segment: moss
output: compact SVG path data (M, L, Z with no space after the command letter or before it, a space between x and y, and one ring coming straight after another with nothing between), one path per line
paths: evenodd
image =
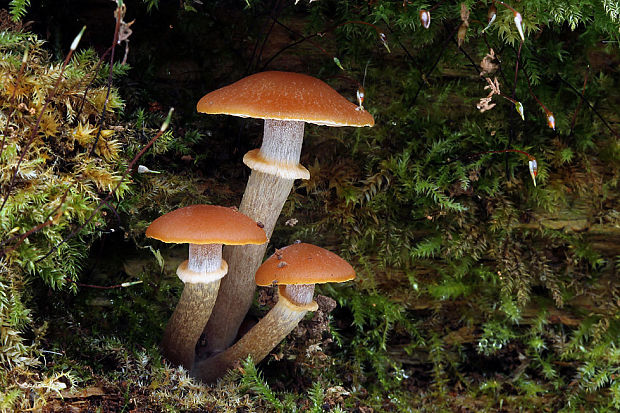
M377 126L361 130L308 127L302 159L312 179L296 183L271 241L275 247L300 239L330 248L354 264L359 279L349 287L321 287L319 293L334 297L339 305L321 336L291 335L258 369L244 362L215 387L202 387L162 360L156 345L182 285L171 275L179 253L144 242L143 230L153 218L176 207L198 202L237 204L243 189L244 171L236 158L259 137L257 125L183 116L182 124L162 136L142 162L160 174L132 175L102 213L84 225L102 197L118 184L128 161L144 146L164 116L156 104L119 115L124 100L135 103L151 92L111 89L106 124L94 152L90 152L105 99L108 66L94 71L98 56L91 51L77 53L69 64L11 187L11 172L59 72L60 64L49 57L47 46L31 34L14 29L1 32L0 130L7 143L2 154L2 197L11 190L1 214L0 310L2 326L0 409L82 406L104 410L327 411L485 411L618 409L618 257L618 143L614 131L617 120L617 6L587 1L579 10L543 1L515 3L524 17L526 40L521 50L517 85L514 81L519 43L511 12L500 7L498 20L482 35L482 24L471 23L462 52L450 40L450 32L460 24L459 5L443 3L433 9L431 29L423 30L417 17L421 2L318 2L285 7L278 16L280 24L300 32L298 36L266 18L273 15L262 2L249 2L249 8L219 9L216 3L176 15L182 35L204 33L210 47L184 38L183 45L220 60L217 65L201 66L205 73L197 93L206 85L235 79L256 60L264 61L305 34L323 51L306 41L297 50L285 49L267 68L304 71L327 80L352 99L358 82L367 90L364 106L375 115ZM488 91L476 68L491 46L501 58L501 72L496 72L502 93L516 96L525 106L525 122L515 113L513 104L496 95L494 108L481 114L474 106ZM524 155L486 153L513 148L535 155L539 166L538 187L532 185ZM468 2L471 20L485 22L488 2ZM387 35L389 54L370 25L341 23L360 20L371 22ZM549 128L537 98L556 114L556 132ZM103 291L79 285L117 286L129 280L142 284ZM82 113L78 114L85 83L95 79ZM31 49L22 79L16 80L26 44ZM115 65L115 82L133 74ZM262 60L249 53L266 39ZM44 259L44 255L76 230L76 235ZM310 315L299 330L308 332L313 322ZM592 107L579 99L586 75L585 97ZM154 61L145 51L135 62ZM240 46L230 47L232 38L245 39ZM236 138L238 154L232 154L231 136ZM225 24L234 18L254 25ZM132 52L155 50L132 46ZM336 55L346 71L333 64ZM22 241L20 235L37 228Z

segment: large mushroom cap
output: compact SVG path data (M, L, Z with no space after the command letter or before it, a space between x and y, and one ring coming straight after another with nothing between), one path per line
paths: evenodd
M351 265L334 253L320 247L304 243L298 243L280 249L263 263L255 275L256 284L260 286L270 285L274 282L284 285L299 284L312 284L332 282L343 282L355 278L355 272Z
M251 75L236 82L207 94L197 103L197 111L209 114L226 114L244 117L298 121L302 121L321 125L336 126L374 126L374 120L372 115L341 96L338 92L324 82L311 76L291 72L269 71Z
M215 244L239 245L250 244L264 244L267 240L265 232L258 224L247 216L232 208L212 205L192 205L169 212L153 221L146 231L146 236L170 243Z

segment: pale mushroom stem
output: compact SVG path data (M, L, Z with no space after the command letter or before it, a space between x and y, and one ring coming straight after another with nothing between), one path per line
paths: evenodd
M177 273L184 282L184 288L180 299L165 329L162 342L163 354L171 362L176 365L181 365L189 370L193 366L196 344L209 318L216 299L221 277L221 272L225 270L226 263L222 259L222 244L189 244L189 259L178 267Z
M284 294L294 303L300 305L311 304L313 297L315 284L298 284L296 285L286 285L284 290Z
M266 159L281 162L290 163L295 165L299 162L302 146L304 131L304 122L298 121L290 121L270 119L265 119L263 141L260 150L260 155Z
M315 285L311 285L302 285L279 287L279 299L275 306L249 331L233 345L227 349L205 360L199 361L193 366L192 375L206 383L212 382L222 376L239 361L251 356L254 363L258 363L268 355L300 322L308 311L315 311L318 307L312 299ZM297 297L304 302L296 302Z
M189 256L187 268L197 273L207 272L207 273L216 271L220 268L222 259L222 244L189 244Z
M224 248L224 259L229 263L229 274L222 281L215 306L205 329L207 341L207 352L213 354L224 350L234 341L239 327L252 303L256 286L254 279L254 274L262 262L267 246L268 245L244 245ZM239 210L262 225L268 239L271 236L277 220L293 185L294 179L252 170ZM265 119L264 136L259 154L265 159L290 165L298 165L303 140L304 122L298 121L288 121Z

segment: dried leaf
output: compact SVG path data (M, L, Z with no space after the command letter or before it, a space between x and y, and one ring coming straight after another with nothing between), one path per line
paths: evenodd
M480 64L482 71L480 72L480 76L484 76L489 75L495 72L499 67L499 65L493 62L497 59L496 58L494 50L491 48L489 52L485 56Z
M461 3L460 14L461 19L467 27L468 25L469 27L469 19L470 13L466 3Z
M491 103L492 99L492 96L496 94L499 95L501 94L499 83L496 76L493 81L488 77L484 79L487 81L488 85L483 88L486 89L490 89L489 93L486 98L481 98L476 108L482 112L492 109L495 105L495 103Z
M68 391L70 390L61 391L60 394L51 397L59 397L73 399L77 398L81 399L82 398L86 398L96 396L105 396L106 394L103 388L97 386L93 387L89 387L82 390L78 392Z

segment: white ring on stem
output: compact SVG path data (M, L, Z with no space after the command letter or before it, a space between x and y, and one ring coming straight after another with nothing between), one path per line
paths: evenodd
M222 260L220 268L218 270L209 272L196 272L188 269L188 264L189 260L186 260L181 263L177 269L177 274L179 278L185 283L210 283L218 280L222 278L227 274L228 270L228 265L226 261Z

